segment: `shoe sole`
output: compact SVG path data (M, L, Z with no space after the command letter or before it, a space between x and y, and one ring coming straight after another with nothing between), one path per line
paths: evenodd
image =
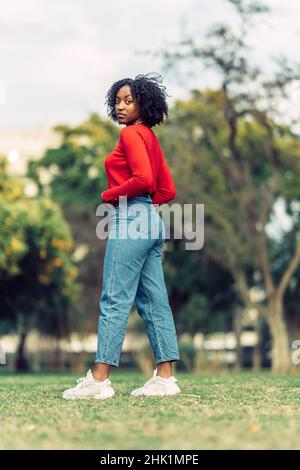
M66 400L87 400L91 399L102 400L112 398L115 394L112 395L103 397L104 396L97 395L85 397L81 396L83 397L76 396L70 397L63 397L65 396L61 397Z
M155 394L141 394L137 395L133 394L130 394L130 396L137 397L145 396L148 397L157 397L170 396L177 395L181 393L181 391L176 391L178 392L171 393Z

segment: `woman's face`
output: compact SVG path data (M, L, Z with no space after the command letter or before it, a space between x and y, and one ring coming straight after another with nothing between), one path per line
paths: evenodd
M115 108L116 115L118 120L120 124L131 125L135 124L136 122L140 120L140 106L138 102L134 100L131 90L129 85L125 85L120 88L116 95Z

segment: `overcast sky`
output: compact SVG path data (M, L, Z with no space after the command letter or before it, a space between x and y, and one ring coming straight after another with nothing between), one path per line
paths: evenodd
M179 41L183 21L188 30L200 38L207 30L208 26L218 21L234 21L233 9L223 0L111 0L105 1L91 0L0 0L0 103L0 128L41 128L65 122L75 124L86 118L90 112L95 111L106 117L105 94L113 82L122 78L148 72L161 72L159 60L136 54L137 50L157 50L162 44ZM254 58L264 67L271 67L270 56L279 53L284 54L294 61L300 59L300 2L295 0L264 0L272 9L272 13L260 20L253 33L251 41L255 51ZM217 84L217 78L209 72L199 70L197 78L186 84L177 84L173 76L164 74L164 82L170 95L169 104L177 97L185 97L189 88L196 85L200 87L210 84Z

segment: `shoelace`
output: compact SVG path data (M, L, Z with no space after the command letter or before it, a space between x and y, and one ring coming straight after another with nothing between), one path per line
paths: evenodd
M82 377L80 378L76 381L77 385L76 388L78 388L78 389L82 387L87 381L86 377Z
M84 385L90 384L91 385L95 383L98 384L97 382L93 382L85 377L81 377L76 381L78 385L77 384L76 388L80 388ZM105 381L106 386L107 385L111 385L111 381L109 381L111 380Z
M143 388L149 385L154 384L160 384L164 383L160 380L161 378L157 376L153 376L155 377L150 378L145 384ZM174 379L174 383L177 382L177 379Z

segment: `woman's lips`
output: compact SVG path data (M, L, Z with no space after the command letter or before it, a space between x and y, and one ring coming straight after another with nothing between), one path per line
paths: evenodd
M123 118L127 116L125 115L124 115L118 114L117 117L119 118Z

